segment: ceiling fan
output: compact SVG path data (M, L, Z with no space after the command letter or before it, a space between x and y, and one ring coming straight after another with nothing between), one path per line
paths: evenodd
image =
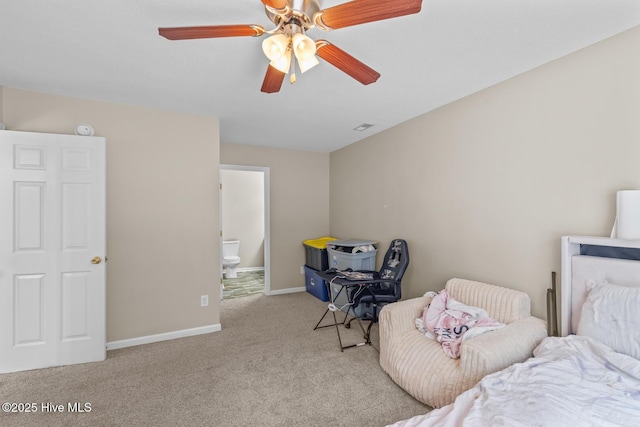
M271 35L262 42L263 50L270 62L260 91L267 93L274 93L280 91L285 75L289 73L291 83L295 82L296 61L302 74L319 63L316 55L365 85L376 82L380 74L344 51L325 40L312 40L306 35L306 31L314 27L326 31L418 13L421 9L422 0L354 0L325 9L320 8L320 0L261 0L265 7L266 14L276 27L270 31L259 25L225 25L159 28L159 34L170 40L178 40L229 37Z

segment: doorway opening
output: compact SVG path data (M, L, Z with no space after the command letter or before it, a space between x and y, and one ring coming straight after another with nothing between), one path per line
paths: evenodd
M220 247L220 276L221 282L220 299L229 299L263 293L269 296L270 290L270 276L269 189L269 168L261 167L221 164L220 169L220 228L221 232ZM224 253L229 257L238 257L231 261L223 262Z

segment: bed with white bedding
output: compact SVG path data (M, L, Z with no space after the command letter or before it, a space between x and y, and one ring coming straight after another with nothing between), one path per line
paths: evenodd
M532 358L485 377L474 387L458 396L453 403L425 414L395 423L393 427L478 426L640 426L640 260L633 260L581 255L581 244L640 248L640 243L613 239L564 236L562 240L562 275L559 317L563 337L546 337L535 350Z

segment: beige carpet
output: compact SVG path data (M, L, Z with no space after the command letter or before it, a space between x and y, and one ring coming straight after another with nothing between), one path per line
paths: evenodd
M111 351L104 362L0 375L0 402L35 402L39 413L0 414L0 425L5 426L351 426L380 426L426 412L430 409L416 401L393 383L379 367L377 351L371 345L339 351L335 328L312 330L327 306L307 292L277 296L258 295L222 301L221 321L223 330L215 333ZM68 402L91 403L91 412L73 413L66 412ZM65 413L42 413L41 405L47 402L64 405ZM344 341L357 342L360 337L354 330L344 330ZM374 334L377 347L377 325Z

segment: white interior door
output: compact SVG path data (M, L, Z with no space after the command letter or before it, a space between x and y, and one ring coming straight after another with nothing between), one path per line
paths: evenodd
M106 247L105 138L6 131L0 131L0 373L103 360L106 356L106 330L105 315L106 274L105 259Z

